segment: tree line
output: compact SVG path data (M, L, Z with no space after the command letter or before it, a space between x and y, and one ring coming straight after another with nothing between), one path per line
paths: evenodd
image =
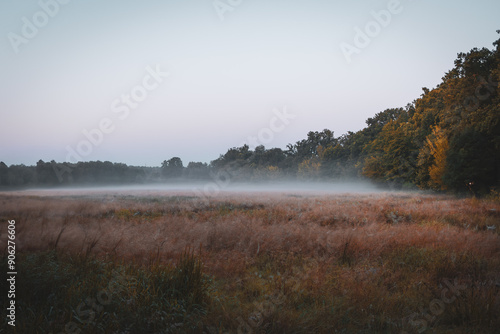
M421 96L404 107L387 109L367 119L365 129L335 137L332 130L310 131L305 139L287 145L285 149L259 146L252 149L247 145L231 148L210 163L190 162L186 167L178 156L164 161L160 167L146 167L128 166L124 164L98 161L70 163L45 162L41 160L35 166L15 165L7 166L0 161L0 187L11 187L42 185L162 182L166 180L207 180L224 171L234 180L277 180L287 178L313 180L317 179L336 180L366 178L395 188L412 189L417 188L460 193L470 191L481 195L500 187L500 38L493 43L495 49L475 48L466 53L459 53L452 69L444 75L441 82L433 89L424 88Z

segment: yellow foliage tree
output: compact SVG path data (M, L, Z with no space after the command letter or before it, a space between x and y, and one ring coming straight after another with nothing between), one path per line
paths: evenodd
M431 135L426 138L426 144L429 150L430 154L433 158L433 163L429 169L430 182L432 187L438 189L442 190L446 190L446 187L443 181L443 176L446 171L446 161L447 153L449 146L448 139L446 135L438 125L433 130Z
M371 156L364 161L364 166L362 167L362 171L363 175L373 179L382 179L384 175L384 170L382 162L380 158L381 157Z
M317 159L311 158L312 159L307 159L302 161L298 166L298 176L301 177L306 178L313 177L311 178L319 177L320 173L321 166L321 162L318 162Z

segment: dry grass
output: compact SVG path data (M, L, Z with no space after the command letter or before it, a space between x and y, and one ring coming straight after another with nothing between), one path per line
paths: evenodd
M442 293L444 281L456 279L468 288L425 326L444 333L448 331L465 332L472 329L479 333L489 333L499 326L500 244L500 202L417 194L320 195L316 194L292 196L285 194L241 194L227 193L207 200L188 194L121 195L103 193L90 196L52 196L0 195L0 241L5 245L7 219L16 219L18 252L48 251L55 248L63 253L93 255L103 259L121 259L138 265L173 264L187 247L200 248L205 272L213 277L211 301L208 305L202 332L234 331L245 324L270 333L329 332L336 330L351 332L379 332L416 331L419 327L411 320L426 319L423 310ZM272 305L268 313L257 305ZM280 296L279 303L273 298L269 296Z

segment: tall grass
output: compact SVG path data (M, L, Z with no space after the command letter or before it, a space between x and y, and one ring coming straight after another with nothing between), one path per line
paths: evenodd
M136 263L84 255L71 256L53 251L22 253L18 256L16 300L18 304L16 326L12 328L14 333L60 333L70 328L74 331L84 333L110 333L127 330L132 333L159 333L170 332L175 333L196 332L202 329L202 320L207 311L207 306L210 302L211 279L202 272L202 266L200 258L187 250L179 258L175 266L156 264L145 266ZM7 268L6 256L1 261L2 268ZM6 289L6 280L1 281L2 292ZM7 320L3 319L3 328L7 328ZM8 307L4 301L2 307Z
M68 328L85 333L231 333L249 331L267 333L382 333L417 332L420 328L415 320L426 319L426 331L440 333L494 333L500 326L500 215L500 203L487 199L458 199L449 197L415 194L282 196L278 194L224 195L207 200L181 194L167 197L102 196L94 198L1 196L0 231L5 231L7 219L16 219L18 259L18 321L14 333L61 333ZM441 299L448 282L457 282L462 288L460 294L430 321L429 305ZM6 269L5 251L0 265ZM5 242L5 234L0 234L0 242ZM6 279L0 285L4 290Z

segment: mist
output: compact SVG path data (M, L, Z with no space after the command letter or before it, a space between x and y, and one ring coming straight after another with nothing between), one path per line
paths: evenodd
M160 183L142 184L102 185L69 186L61 187L30 188L8 192L12 194L42 196L87 196L112 195L135 196L157 196L186 195L197 197L215 197L221 195L251 195L267 193L272 194L281 194L306 196L311 195L348 194L359 194L382 193L394 190L380 187L368 181L357 180L332 182L320 181L289 181L255 182L228 182L224 183L213 181L204 182L196 181L188 181L172 183Z

